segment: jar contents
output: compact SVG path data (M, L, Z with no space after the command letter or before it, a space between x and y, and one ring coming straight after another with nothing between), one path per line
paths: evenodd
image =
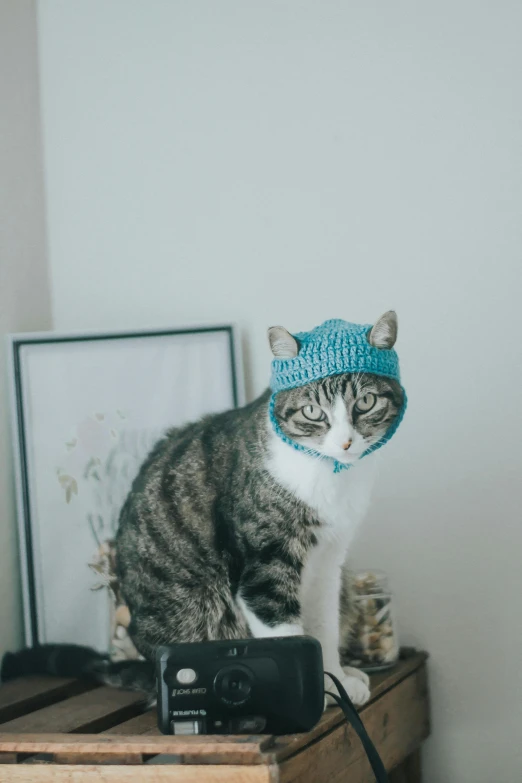
M397 661L399 654L399 645L393 613L392 595L389 590L387 577L382 573L371 571L363 571L350 576L350 598L353 603L353 624L345 648L342 652L344 661L350 665L370 672L390 667Z

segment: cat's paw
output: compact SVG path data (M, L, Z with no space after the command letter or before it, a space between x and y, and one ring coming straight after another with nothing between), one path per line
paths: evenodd
M340 680L348 695L353 704L357 706L360 706L366 703L370 697L369 682L368 684L361 679L359 675L364 673L357 671L357 676L353 675L344 674Z
M338 678L346 691L350 699L355 706L360 706L366 703L370 697L370 690L367 684L359 676L343 673L339 674ZM326 686L327 690L337 693L337 689L328 676L326 679ZM337 704L331 696L327 696L327 705L333 705ZM358 675L364 673L357 671Z
M360 669L353 667L347 666L343 666L343 671L345 675L355 677L359 679L369 688L370 684L370 679L368 675Z

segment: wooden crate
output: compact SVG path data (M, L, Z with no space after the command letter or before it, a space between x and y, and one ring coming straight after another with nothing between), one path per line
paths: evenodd
M359 740L338 708L329 708L312 732L289 736L209 736L183 737L163 736L157 731L155 711L144 712L143 700L138 694L105 687L92 687L76 680L34 676L13 681L0 687L0 781L36 783L49 781L60 783L158 783L169 781L176 783L344 783L369 783L373 777ZM372 677L372 699L361 711L362 718L388 769L391 783L420 783L420 745L429 733L429 711L425 654L409 651L393 670Z

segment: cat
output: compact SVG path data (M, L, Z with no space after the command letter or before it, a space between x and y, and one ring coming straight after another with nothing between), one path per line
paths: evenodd
M338 676L355 705L364 704L370 696L368 676L357 669L340 666L339 633L341 570L354 535L368 507L375 474L375 459L371 453L399 423L405 404L404 390L396 378L364 372L343 372L272 394L270 389L245 407L206 417L197 422L168 432L153 448L136 477L122 509L116 540L118 582L131 616L129 635L144 661L111 663L106 657L83 648L50 645L5 656L2 674L4 679L27 670L48 671L52 657L54 673L82 674L110 684L153 690L153 660L157 646L174 642L310 634L321 642L325 669ZM397 316L390 310L364 333L370 347L389 353L397 339ZM301 353L301 340L282 327L270 327L269 340L275 363L292 362Z

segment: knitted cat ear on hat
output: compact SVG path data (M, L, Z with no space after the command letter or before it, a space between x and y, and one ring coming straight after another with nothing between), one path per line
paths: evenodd
M268 331L269 340L273 355L271 381L272 395L269 410L273 428L279 436L297 449L306 449L284 435L274 415L275 395L281 391L299 387L333 375L348 373L366 373L389 377L400 383L399 361L394 347L398 332L397 317L395 311L388 311L373 325L354 324L340 319L329 320L309 332L301 332L293 335L281 326L271 327ZM393 436L401 422L406 409L407 397L402 386L404 397L402 408L385 436L364 453L363 457L379 448ZM336 462L335 470L349 467Z

